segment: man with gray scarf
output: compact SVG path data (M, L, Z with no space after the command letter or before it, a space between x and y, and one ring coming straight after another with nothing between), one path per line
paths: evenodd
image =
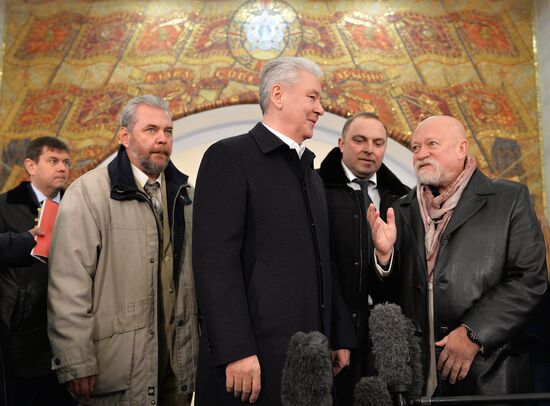
M368 211L379 272L386 277L386 283L395 284L396 301L400 304L405 315L412 319L421 343L426 381L425 391L428 396L522 393L531 390L528 350L530 340L523 330L547 287L544 240L525 185L507 180L488 179L478 168L475 158L468 155L468 142L463 124L451 116L433 116L420 123L412 135L413 162L418 181L417 186L388 210L387 223L382 220L372 204Z

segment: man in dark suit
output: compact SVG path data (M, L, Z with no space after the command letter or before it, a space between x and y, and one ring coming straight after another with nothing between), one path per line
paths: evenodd
M412 135L413 161L418 180L416 188L394 204L395 213L389 208L386 223L381 220L373 204L369 207L368 216L376 249L376 258L380 266L390 265L390 280L394 278L399 294L399 302L405 315L412 319L421 342L426 381L425 394L441 396L499 394L529 392L531 388L529 362L529 340L525 334L526 325L547 288L544 240L525 185L502 179L489 179L478 169L476 159L468 154L468 142L463 125L452 116L435 116L422 121Z
M27 148L24 164L30 179L21 183L0 197L0 233L18 233L19 242L25 240L27 250L22 257L17 257L15 252L11 253L9 260L0 266L0 335L7 393L7 404L12 405L59 405L70 404L71 399L64 385L60 385L51 369L51 351L46 330L46 316L48 272L48 266L29 255L34 244L29 232L35 225L39 207L47 199L59 202L61 198L61 193L68 180L69 172L69 154L67 145L56 137L40 137L31 141Z
M220 141L209 148L202 161L197 181L193 233L193 264L202 322L196 394L196 405L238 405L243 401L265 405L280 405L281 374L290 337L298 331L319 331L328 336L334 350L334 374L349 363L349 348L354 346L352 326L344 304L337 289L332 289L332 275L329 254L329 229L325 195L322 182L312 167L314 155L302 142L312 137L314 125L324 112L321 103L320 68L304 58L284 57L267 62L260 75L260 104L264 118L249 133Z
M331 257L336 266L342 295L352 319L358 344L357 351L352 352L350 368L343 371L334 379L338 400L338 406L352 405L354 388L361 376L373 375L373 371L368 334L369 306L384 300L384 296L378 287L379 279L373 267L372 260L373 247L365 210L372 201L383 214L400 197L410 190L382 163L387 145L387 131L376 114L368 112L362 112L350 117L344 124L341 136L338 141L339 147L334 148L321 163L319 173L325 184L329 214L331 245Z

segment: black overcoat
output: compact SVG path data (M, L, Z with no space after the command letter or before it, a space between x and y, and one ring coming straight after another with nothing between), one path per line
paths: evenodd
M319 331L327 335L334 349L352 347L354 343L351 322L340 296L333 297L332 276L329 253L329 229L325 195L322 181L312 168L314 154L306 149L300 161L297 154L261 124L257 124L249 133L217 142L204 154L197 181L193 227L193 266L202 321L196 394L196 406L243 404L225 392L225 367L227 363L255 354L259 356L262 386L258 405L280 405L280 389L281 373L289 340L296 331Z
M349 181L342 166L342 153L336 146L323 161L318 172L325 184L328 208L331 244L331 258L336 268L343 299L352 319L358 344L357 350L351 354L351 367L344 370L335 378L335 385L338 398L338 406L353 405L353 390L360 377L374 374L373 365L368 336L368 319L370 314L368 296L372 298L374 304L388 300L388 296L373 265L373 245L364 207L362 194L348 186ZM411 190L401 182L383 163L377 172L377 187L380 197L380 214L385 221L388 208L397 200Z
M477 333L483 344L484 354L478 353L466 378L453 385L439 379L439 395L501 394L530 391L530 373L528 362L529 341L524 333L525 326L547 287L545 251L543 236L532 206L527 187L513 181L489 179L481 171L476 170L464 191L441 238L441 243L433 274L435 340L439 340L463 323ZM413 320L417 334L422 340L424 366L426 370L429 356L428 289L424 240L424 230L415 189L395 204L398 239L395 254L397 271L392 277L396 277L400 288L398 300L405 314Z
M12 257L9 262L12 266L5 264L0 265L0 344L2 348L6 373L14 376L31 378L52 375L51 366L51 351L46 331L47 320L46 315L48 271L48 265L30 257L31 245L25 256L18 258ZM15 188L0 196L0 233L11 232L22 233L27 231L35 226L38 213L39 203L32 189L30 182L22 182Z

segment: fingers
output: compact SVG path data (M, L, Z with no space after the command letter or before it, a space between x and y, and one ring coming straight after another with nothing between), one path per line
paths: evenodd
M258 375L253 377L252 382L252 388L249 400L251 402L249 403L254 403L258 400L259 394L261 390L261 381L259 373Z
M435 342L435 346L442 347L443 347L447 344L448 340L448 336L445 336L442 340Z
M342 349L332 352L333 372L333 377L340 373L343 368L349 365L350 361L350 351L345 349Z
M449 357L449 355L448 351L444 350L443 350L440 355L437 364L437 368L438 370L442 370Z
M37 227L35 227L29 230L29 232L34 236L32 237L40 236L44 236L44 232L39 228Z
M368 208L367 211L367 219L371 228L371 229L375 226L376 220L380 217L375 205L371 203Z
M234 376L227 373L226 374L226 391L229 393L233 393L234 391L235 384L235 380Z
M389 207L387 211L387 218L386 216L387 224L390 226L395 227L395 214L393 208Z
M68 383L68 389L69 391L75 399L83 398L89 400L94 388L95 388L96 379L96 376L80 378L73 380Z
M234 397L239 399L243 402L248 402L253 403L258 399L261 387L260 370L259 362L257 356L252 356L229 363L226 368L226 391L233 394Z
M89 380L90 382L90 392L94 392L96 384L96 376L91 376Z

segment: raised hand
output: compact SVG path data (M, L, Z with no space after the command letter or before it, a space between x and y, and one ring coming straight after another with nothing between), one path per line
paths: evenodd
M395 220L395 215L393 209L389 208L387 212L387 223L382 220L375 205L371 203L367 212L367 217L371 230L372 240L375 248L378 261L380 265L387 265L389 262L397 235Z

